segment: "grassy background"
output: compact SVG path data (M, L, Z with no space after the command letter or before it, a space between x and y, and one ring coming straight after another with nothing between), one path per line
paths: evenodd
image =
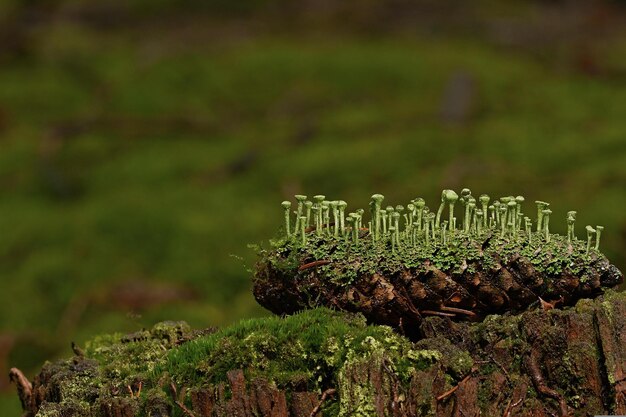
M4 376L15 365L32 377L44 360L68 355L70 341L81 343L98 332L132 331L165 319L182 319L197 327L228 324L241 318L267 315L252 299L249 272L255 256L245 245L270 238L284 220L279 202L297 193L324 194L365 208L371 193L381 192L397 204L422 195L434 208L441 189L471 187L475 194L516 194L553 202L553 227L563 233L567 210L578 209L577 232L580 238L585 224L604 224L603 249L623 270L626 266L626 192L626 40L624 11L619 2L476 2L471 9L456 2L343 2L340 6L312 0L296 6L289 1L190 2L132 0L119 7L104 1L17 0L0 5L0 191L0 391L0 414L18 415L19 403Z

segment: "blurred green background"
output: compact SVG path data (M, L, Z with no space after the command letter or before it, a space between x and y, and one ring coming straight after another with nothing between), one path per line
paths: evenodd
M106 0L17 0L0 2L0 391L0 415L19 415L19 403L6 376L13 365L32 377L45 360L70 355L70 341L82 342L99 332L132 331L165 319L183 319L198 327L225 325L241 318L268 314L254 302L250 289L254 254L246 245L270 239L283 222L280 202L296 193L328 195L365 208L371 193L381 192L397 204L422 195L434 206L442 188L472 187L474 193L513 194L552 202L556 220L578 209L578 236L586 224L604 224L603 250L623 270L626 266L626 18L625 4L614 1L478 1L266 0L211 1L129 0L120 3ZM562 233L566 221L554 220L554 227Z

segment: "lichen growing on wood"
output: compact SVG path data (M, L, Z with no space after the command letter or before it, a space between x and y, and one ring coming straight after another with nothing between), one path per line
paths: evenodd
M575 211L567 215L568 236L560 236L549 231L551 211L545 202L537 201L537 230L533 231L532 221L522 213L524 197L502 197L489 206L490 196L482 195L477 203L468 189L464 189L459 197L453 190L444 190L437 214L430 213L423 199L412 200L407 213L403 206L382 208L383 195L372 195L368 227L364 227L363 210L357 210L348 216L353 219L349 227L334 229L329 216L324 214L324 196L318 196L312 208L319 207L313 226L299 221L298 226L308 236L304 239L288 234L272 241L269 250L261 250L255 278L254 294L260 304L277 314L289 314L302 309L317 306L331 306L348 311L361 312L372 322L392 326L414 338L420 337L414 330L426 315L448 316L457 319L479 320L488 314L523 311L532 306L547 303L556 306L572 305L580 298L596 296L623 281L623 275L599 250L600 226L583 241L575 237ZM463 217L457 222L454 212L456 200L461 202ZM449 209L448 219L444 219L446 205Z

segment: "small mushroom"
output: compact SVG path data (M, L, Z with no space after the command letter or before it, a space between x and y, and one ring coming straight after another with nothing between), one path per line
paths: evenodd
M342 234L345 234L345 210L347 206L347 203L343 200L339 200L338 205L339 212L340 218L340 229Z
M339 211L338 207L340 202L336 200L334 201L329 202L330 208L333 214L334 234L333 232L334 237L338 237L339 235L339 228L340 224L339 215Z
M403 213L405 210L404 206L400 205L397 205L395 208L396 212L400 214L400 216L403 216ZM405 223L405 227L406 229L406 225ZM405 216L404 216L405 218L407 217Z
M599 250L599 247L601 234L605 227L597 225L599 226L596 226L596 237L595 250Z
M394 233L392 233L392 235L398 245L400 244L399 235L400 231L399 226L399 219L401 215L399 211L394 211L392 214L393 221Z
M381 194L373 194L371 197L371 201L373 204L373 211L372 216L374 224L374 231L373 235L376 241L380 237L381 227L380 223L381 219L381 213L380 213L382 205L382 201L384 200L384 196Z
M515 226L517 218L516 212L517 208L517 203L514 198L507 203L507 209L508 207L507 214L509 230L512 236L516 234L516 228Z
M312 205L313 207L313 202L309 201L305 201L304 206L305 204L306 212L306 227L310 226L311 213Z
M386 207L388 222L387 228L389 229L393 224L392 223L392 214L394 211L394 210L393 206L390 206L390 205Z
M292 203L289 201L283 201L281 204L285 211L285 223L286 233L287 237L290 237L290 208Z
M408 205L407 203L408 217L405 213L405 217L407 217L407 224L410 226L412 226L413 222L415 209L415 205L411 203L409 203Z
M543 215L542 211L548 208L549 207L549 203L537 200L535 202L537 206L537 226L536 231L539 232L542 230L543 226Z
M593 236L596 231L592 226L588 225L586 226L587 238L587 242L586 253L588 256L591 247L591 243Z
M315 200L315 204L318 208L317 213L317 219L316 223L318 232L318 235L320 235L322 230L323 222L323 217L324 213L322 204L325 199L325 195L315 195L313 198L314 202Z
M300 216L299 218L300 220L300 224L301 242L303 246L306 245L307 241L306 234L306 217L304 216Z
M546 209L542 210L542 219L544 231L544 237L546 241L546 242L550 242L549 223L549 217L552 212L550 209Z
M415 208L416 206L417 218L418 230L422 230L423 216L425 205L425 200L421 197L414 200Z
M449 227L451 231L454 227L454 206L457 201L458 201L459 197L456 192L452 190L448 190L446 194L446 199L449 205Z
M295 199L296 199L298 203L296 215L296 220L294 228L294 234L295 232L296 234L299 229L300 218L303 214L304 204L308 196L304 195L295 195Z
M525 217L524 219L525 223L525 227L526 233L528 237L528 243L531 244L532 242L532 222L530 218L529 217Z
M487 194L482 194L479 198L480 203L481 203L483 215L483 227L486 228L487 226L487 216L490 198Z
M567 224L568 230L567 239L570 244L575 238L575 230L574 230L577 211L568 211L566 221L567 219Z

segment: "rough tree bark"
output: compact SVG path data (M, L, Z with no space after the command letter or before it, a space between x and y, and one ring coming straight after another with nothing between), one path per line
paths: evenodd
M323 393L279 389L274 382L261 379L246 381L242 369L228 371L228 383L187 390L165 383L162 395L139 400L137 385L111 398L98 398L97 393L85 388L84 401L94 404L90 416L127 417L138 415L161 416L181 415L200 417L260 416L275 417L300 417L321 416L319 404L336 402L337 407L325 409L325 415L360 416L504 416L586 416L602 414L626 414L626 292L610 292L593 300L580 300L574 308L546 310L538 309L515 315L494 315L479 323L453 322L444 317L428 317L421 325L422 340L415 343L415 348L440 352L443 358L420 370L413 370L408 380L402 381L385 353L346 363L335 379L336 386ZM16 369L11 374L25 409L24 416L44 415L65 416L84 415L67 403L61 406L66 383L78 374L86 388L99 365L93 360L77 356L62 366L47 364L31 385ZM454 361L464 355L471 357L470 367L461 375L453 375Z

